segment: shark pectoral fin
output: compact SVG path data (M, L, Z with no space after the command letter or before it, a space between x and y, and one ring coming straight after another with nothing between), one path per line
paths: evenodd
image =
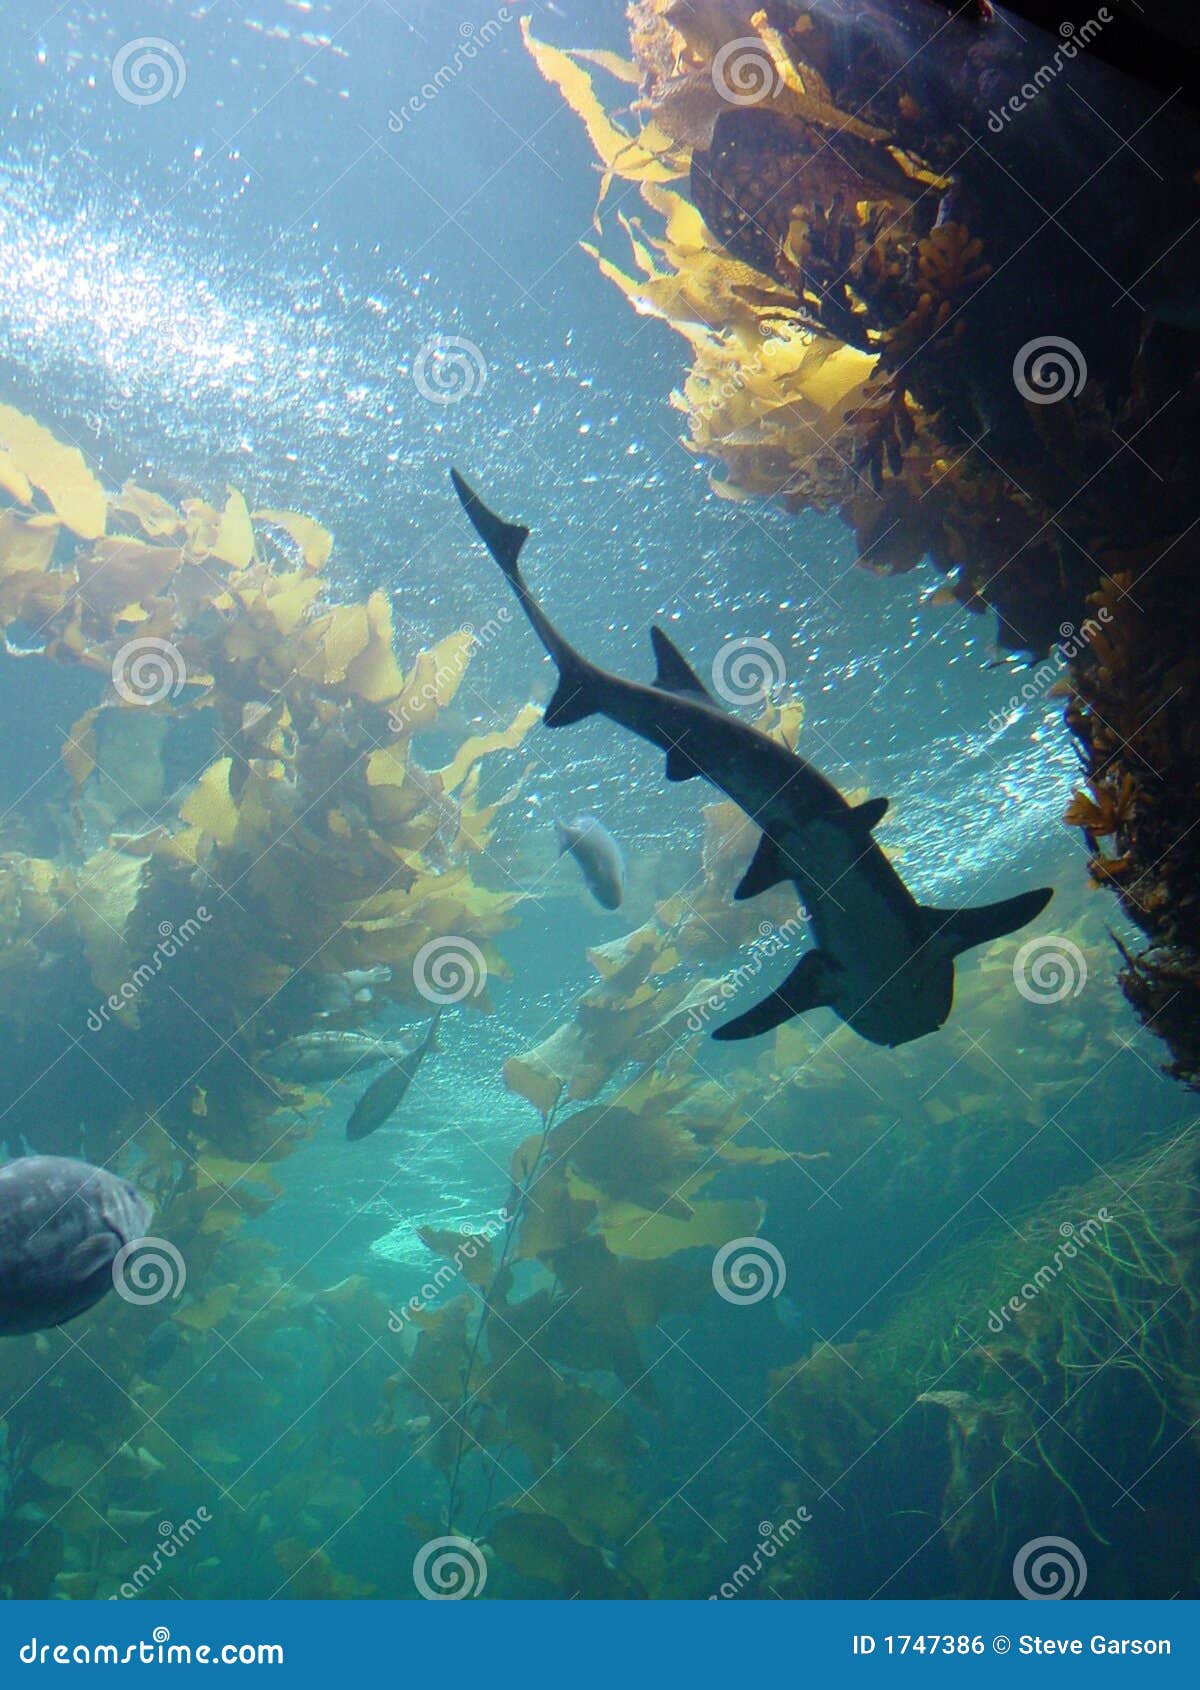
M761 836L753 858L734 893L734 901L742 901L757 896L790 877L791 869L778 845L764 832Z
M668 782L680 782L696 777L700 772L691 759L680 747L675 747L666 753L665 775Z
M660 690L702 697L706 702L715 703L710 694L694 671L666 634L656 626L652 626L650 631L652 645L656 661L656 674L652 684Z
M1053 895L1053 888L1040 888L1002 901L973 908L941 910L924 907L922 912L928 924L931 938L953 956L1013 932L1023 927L1043 910Z
M873 829L883 818L889 807L889 800L885 798L878 798L865 801L853 807L851 814L853 820L868 830Z
M732 1041L757 1036L808 1010L826 1005L830 1002L829 983L831 970L826 958L818 949L807 952L777 990L741 1015L715 1029L712 1036L715 1041Z

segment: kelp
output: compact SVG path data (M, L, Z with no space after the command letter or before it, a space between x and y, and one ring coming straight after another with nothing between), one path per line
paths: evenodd
M323 1424L320 1395L284 1439L289 1471L265 1487L260 1474L277 1462L271 1437L249 1467L209 1393L235 1395L246 1422L279 1415L294 1351L332 1388L362 1352L354 1334L385 1326L386 1306L359 1281L325 1289L286 1277L273 1249L244 1232L283 1192L274 1169L317 1129L319 1097L272 1079L263 1059L277 1044L315 1025L322 983L348 969L372 971L373 1005L341 1013L351 1025L383 1004L428 1012L414 959L443 935L474 947L494 979L507 974L496 940L515 918L518 895L489 888L473 874L509 793L483 803L480 777L489 759L517 751L537 712L465 739L442 771L422 765L412 743L452 701L476 642L462 630L400 664L387 594L341 603L325 577L333 536L307 514L251 506L238 488L174 503L134 482L108 492L76 451L35 420L0 405L0 615L11 652L94 676L96 700L65 734L57 855L31 856L11 831L0 859L0 1005L14 1037L5 1072L6 1137L56 1151L113 1160L154 1200L155 1226L182 1263L174 1299L149 1312L110 1297L66 1353L57 1334L5 1341L8 1460L0 1538L8 1591L25 1596L111 1596L136 1568L166 1474L180 1488L180 1467L225 1502L188 1570L172 1569L194 1594L221 1587L222 1566L258 1537L274 1555L272 1594L357 1597L373 1588L338 1572L321 1543L363 1488ZM189 737L191 774L169 788L164 750ZM153 1363L146 1334L162 1322L165 1361ZM466 1007L489 1009L482 991Z

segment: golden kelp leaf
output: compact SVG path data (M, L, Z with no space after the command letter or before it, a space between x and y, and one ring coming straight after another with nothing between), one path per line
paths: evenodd
M99 715L99 707L86 712L72 725L64 742L61 755L76 788L81 787L96 765L96 721Z
M25 518L14 512L8 511L0 515L0 578L32 572L42 572L47 569L54 552L58 531L57 525L34 518Z
M281 634L291 635L304 619L310 609L323 590L321 582L310 575L297 572L287 575L274 577L267 592L267 607L270 617Z
M174 1317L176 1321L198 1331L207 1331L219 1323L236 1303L238 1292L237 1286L230 1284L214 1288L197 1301L186 1304L177 1311Z
M493 1258L490 1240L481 1235L455 1232L431 1227L416 1227L416 1232L421 1241L434 1253L454 1263L468 1283L481 1287L489 1284L493 1271Z
M22 504L27 506L33 503L33 492L30 482L14 459L6 451L0 450L0 491Z
M520 745L529 730L541 717L541 711L534 704L526 704L507 729L470 737L461 745L452 762L438 772L445 792L454 792L461 784L472 767L482 758L498 750L513 749Z
M180 817L223 846L231 845L236 837L238 826L238 811L230 791L231 757L225 757L210 765L180 808Z
M394 699L404 689L404 679L396 662L392 644L393 632L390 601L384 592L378 591L370 595L365 608L368 636L364 649L355 656L348 666L345 679L347 688L352 694L369 702L382 703Z
M89 552L83 553L76 560L81 595L88 608L101 617L110 618L128 607L160 594L181 562L181 552L175 547L152 546L135 537L108 537L98 540Z
M309 516L294 511L273 509L260 509L252 513L252 520L269 523L283 529L299 548L309 569L320 570L328 560L332 550L333 538L329 530Z
M42 492L63 524L83 539L96 539L104 533L106 520L106 500L102 486L87 466L82 454L77 448L64 445L48 430L13 407L0 403L0 444L30 483Z
M617 1599L634 1594L629 1584L609 1568L598 1548L579 1544L563 1521L540 1511L530 1502L531 1514L517 1513L502 1515L489 1529L489 1539L499 1555L525 1577L544 1582L557 1591L590 1599Z
M732 1239L754 1236L762 1222L763 1207L754 1200L701 1201L694 1205L691 1217L687 1219L647 1211L630 1204L608 1204L602 1210L598 1222L610 1251L616 1256L647 1261L662 1259L689 1248L717 1249Z
M436 718L438 710L451 702L465 673L476 642L475 634L460 630L443 639L432 650L420 652L412 670L405 680L391 712L393 719L410 732L417 731L430 725Z
M607 49L572 49L572 57L603 69L619 81L636 86L641 82L641 73L633 61L622 58L619 54Z
M132 516L152 540L178 535L184 525L180 513L162 497L129 481L111 501L111 510Z
M32 1470L43 1482L57 1489L78 1490L94 1477L104 1464L104 1460L93 1450L82 1444L65 1442L53 1444L37 1453L29 1463Z
M145 859L105 848L91 856L74 875L75 893L70 906L81 932L94 983L107 996L130 982L131 956L124 937L128 920L138 900L146 867ZM138 1024L132 998L114 1013L130 1025Z
M236 569L247 568L254 556L254 539L250 516L245 500L241 493L229 486L227 490L227 501L219 516L216 532L209 547L210 554Z
M573 1075L581 1058L582 1035L575 1023L566 1023L537 1046L506 1061L503 1072L504 1081L508 1088L531 1102L544 1115L548 1113L563 1086Z
M593 88L590 76L569 54L536 39L531 32L528 18L521 18L522 35L527 49L544 78L557 87L564 100L582 121L593 146L608 171L630 181L665 182L678 179L683 170L663 163L640 142L633 139L613 124Z

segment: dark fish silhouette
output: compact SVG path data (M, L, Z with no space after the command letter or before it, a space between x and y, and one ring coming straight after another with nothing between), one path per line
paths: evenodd
M357 1101L346 1127L347 1140L355 1141L364 1138L384 1124L398 1108L426 1055L436 1048L436 1031L441 1013L440 1009L434 1016L422 1042L391 1064L370 1084Z
M748 899L790 878L809 913L817 942L774 993L713 1033L718 1040L756 1036L809 1009L827 1005L865 1039L886 1046L898 1046L940 1028L952 1009L955 955L1021 928L1044 908L1053 892L1045 887L981 908L940 910L919 906L870 833L888 808L884 798L851 807L829 782L787 747L719 708L679 652L659 628L650 629L658 669L652 686L624 680L589 662L563 638L527 589L517 559L530 530L497 517L452 468L453 485L472 523L510 583L525 614L559 671L559 685L544 713L546 727L563 726L599 713L665 751L667 780L682 781L701 775L736 803L763 832L753 859L734 896Z
M625 865L620 847L612 836L595 817L584 815L566 824L555 822L559 856L570 853L578 865L582 878L595 900L606 910L615 910L621 905L624 891Z
M24 1333L60 1325L88 1309L113 1288L113 1262L122 1247L144 1236L150 1217L149 1205L131 1184L105 1170L75 1159L34 1155L0 1166L0 1334Z

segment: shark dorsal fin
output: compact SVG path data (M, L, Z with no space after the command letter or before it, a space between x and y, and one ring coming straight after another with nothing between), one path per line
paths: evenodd
M761 836L752 860L734 893L734 901L742 901L757 896L790 877L790 869L782 852L765 831Z
M810 950L803 955L798 964L775 991L741 1015L715 1029L711 1037L719 1041L732 1041L757 1036L808 1010L830 1004L832 977L836 971L820 950Z
M691 695L697 695L710 704L714 702L711 696L691 667L666 634L658 626L652 626L650 631L652 645L656 661L656 672L653 685L660 690Z
M883 818L889 807L889 801L886 797L867 800L853 807L851 814L855 822L867 830L873 829Z

